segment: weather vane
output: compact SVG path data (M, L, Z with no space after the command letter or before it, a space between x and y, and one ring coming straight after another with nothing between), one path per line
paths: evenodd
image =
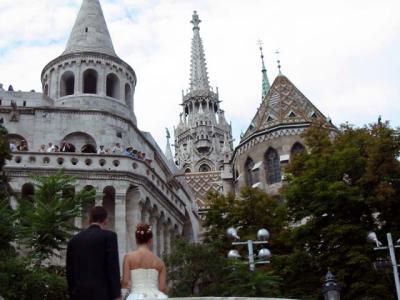
M280 51L278 50L274 53L277 55L277 59L279 74L283 74L281 72L281 64L279 56L280 55Z

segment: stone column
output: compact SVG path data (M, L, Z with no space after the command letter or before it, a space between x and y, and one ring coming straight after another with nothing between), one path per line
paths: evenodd
M126 221L128 230L127 233L127 251L135 250L137 248L135 232L136 232L136 227L140 222L141 224L141 206L136 203L129 203L134 201L134 199L129 199L127 204L127 208Z
M157 227L158 237L158 241L157 243L158 247L157 251L158 253L161 258L164 252L164 231L163 229L164 225L164 221L163 216L161 216L158 221Z
M123 258L125 254L126 248L126 195L124 194L116 194L115 197L115 229L118 236L118 245L119 253L120 267L122 264Z
M96 193L95 198L95 206L103 206L103 197L104 197L103 193Z
M157 227L158 229L158 224L157 215L153 215L150 219L150 225L152 226L153 238L152 251L153 249L154 254L159 255L158 252L158 232Z
M166 254L170 254L171 250L170 237L170 232L169 225L167 224L165 224L164 229L164 251Z

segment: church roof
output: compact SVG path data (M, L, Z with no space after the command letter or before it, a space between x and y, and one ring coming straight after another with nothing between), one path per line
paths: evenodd
M103 13L99 0L83 0L80 10L71 33L65 50L63 54L66 54L82 52L96 52L113 56L117 56L115 52Z
M307 99L293 83L284 75L280 74L275 79L267 94L264 98L258 110L249 127L241 139L243 140L258 132L266 130L282 124L310 123L317 120L327 121L327 119L314 105L311 101Z
M190 91L209 91L210 89L208 74L206 65L205 54L203 45L201 37L199 32L200 30L199 25L201 21L196 11L194 11L191 22L193 25L193 35L191 53L191 64L190 87Z

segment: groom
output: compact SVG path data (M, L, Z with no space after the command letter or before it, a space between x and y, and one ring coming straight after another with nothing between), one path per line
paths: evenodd
M108 221L106 210L100 206L96 206L90 212L90 226L86 229L74 236L68 244L67 253L66 266L69 296L71 300L121 300L121 295L120 275L119 264L117 237L116 233L104 229Z

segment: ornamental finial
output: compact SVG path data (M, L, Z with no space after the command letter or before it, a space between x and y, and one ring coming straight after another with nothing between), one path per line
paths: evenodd
M201 22L197 13L197 11L194 11L193 14L191 22L193 25L193 30L199 30L199 25Z

